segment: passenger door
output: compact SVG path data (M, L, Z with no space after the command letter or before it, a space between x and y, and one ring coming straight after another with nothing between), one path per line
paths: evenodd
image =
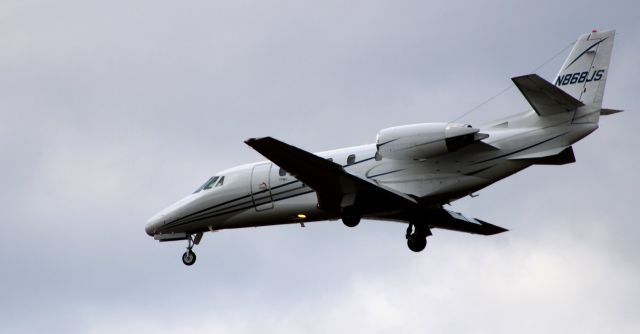
M270 178L272 163L262 163L254 166L252 171L251 180L251 194L253 203L256 211L262 211L274 208L271 190Z

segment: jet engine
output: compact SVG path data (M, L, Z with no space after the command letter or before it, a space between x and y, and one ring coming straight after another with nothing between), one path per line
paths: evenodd
M474 128L470 125L453 123L420 123L383 129L378 133L376 143L377 150L376 159L385 158L400 160L413 160L433 157L457 150L465 146L488 137L488 135L479 133L479 129Z

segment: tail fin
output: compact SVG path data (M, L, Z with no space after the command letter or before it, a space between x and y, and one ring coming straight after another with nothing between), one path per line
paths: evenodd
M560 70L554 85L560 88L573 97L586 105L593 105L594 107L601 108L606 80L614 41L615 30L598 32L594 30L593 32L580 36L574 46L570 54Z

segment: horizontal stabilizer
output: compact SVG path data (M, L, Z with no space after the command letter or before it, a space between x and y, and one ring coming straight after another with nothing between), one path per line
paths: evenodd
M540 151L535 152L531 153L527 153L517 154L509 158L509 160L514 160L535 159L545 157L554 156L559 154L567 148L565 147L557 147L551 149Z
M531 74L523 76L511 78L514 83L538 115L543 116L547 116L564 112L572 111L585 104L581 102L536 74Z
M509 160L525 160L531 164L544 165L561 165L570 163L574 163L576 161L572 146L567 147L562 147L554 148L547 150L530 153L519 155L509 158Z
M429 224L433 227L467 233L485 235L492 235L508 231L507 229L488 223L479 219L466 217L460 213L441 209Z

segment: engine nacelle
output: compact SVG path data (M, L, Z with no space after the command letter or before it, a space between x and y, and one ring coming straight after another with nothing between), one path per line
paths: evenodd
M420 123L383 129L378 134L376 143L377 149L376 158L386 158L400 160L420 159L433 157L457 150L476 141L488 137L488 135L480 134L478 129L474 128L469 125L452 123Z

